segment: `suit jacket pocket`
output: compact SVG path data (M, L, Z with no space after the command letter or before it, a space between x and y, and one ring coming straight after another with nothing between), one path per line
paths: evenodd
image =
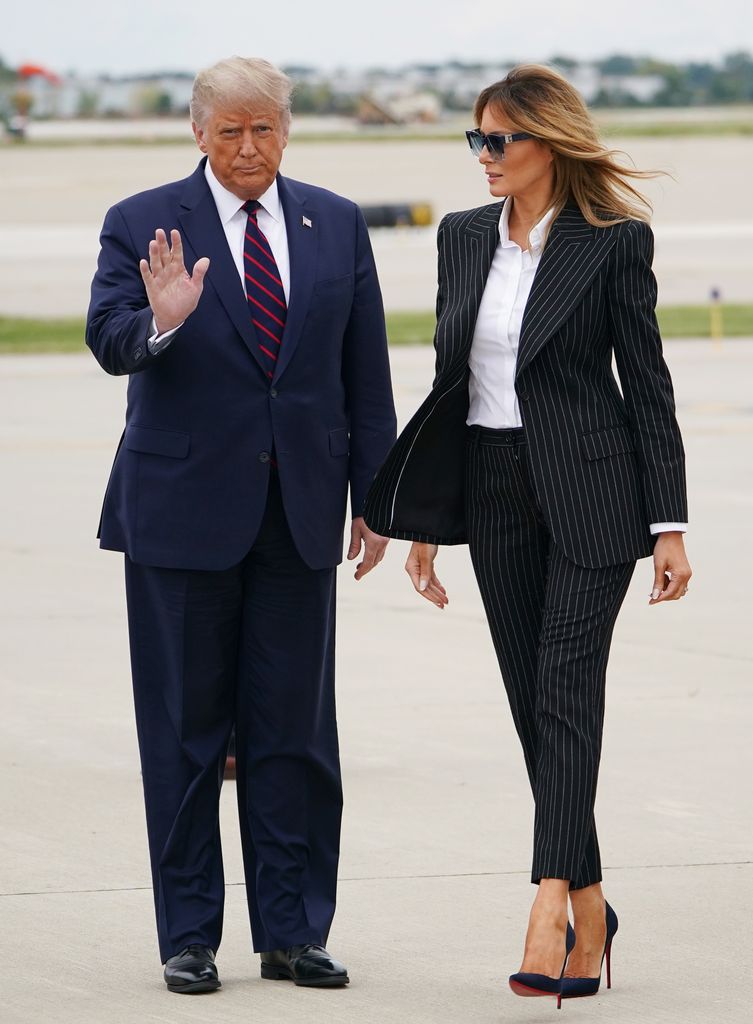
M592 461L625 453L635 452L635 442L630 428L626 425L619 425L592 432L581 436L581 445L586 459Z
M180 459L186 458L189 452L190 444L190 435L182 432L175 432L161 429L132 425L127 428L125 436L125 446L128 450Z
M329 431L329 445L330 453L333 457L342 456L347 456L349 453L349 436L346 428Z
M317 293L328 293L347 288L352 288L353 284L353 274L338 277L315 281L313 290Z

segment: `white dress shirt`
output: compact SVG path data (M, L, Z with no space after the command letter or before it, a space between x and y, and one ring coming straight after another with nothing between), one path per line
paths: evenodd
M205 166L205 175L214 199L227 241L245 291L244 260L244 236L248 215L243 209L245 201L226 189L218 180L208 160ZM290 297L290 260L284 215L275 179L267 190L258 200L261 206L257 214L257 222L260 230L266 237L276 261L288 305Z
M245 293L244 248L244 238L248 215L243 209L245 201L228 190L218 181L207 159L205 174L242 286ZM287 302L290 302L290 259L284 215L275 179L269 188L258 200L261 206L257 214L257 222L261 231L267 239L276 261ZM149 350L154 354L166 347L179 327L159 335L153 318L152 323L152 333L148 340Z
M499 429L523 427L514 385L517 358L523 317L554 210L550 209L529 232L529 249L523 250L509 238L509 217L512 203L508 200L504 205L499 225L499 243L495 252L479 308L469 359L469 408L467 424ZM650 526L651 534L672 531L687 531L687 523L658 523Z
M470 374L469 385L470 405L467 424L495 428L514 428L522 425L514 383L519 341L524 312L540 260L547 229L555 211L549 210L531 230L529 236L529 249L524 251L509 236L509 216L512 203L508 200L504 205L499 226L500 240L495 252L478 312L469 360Z

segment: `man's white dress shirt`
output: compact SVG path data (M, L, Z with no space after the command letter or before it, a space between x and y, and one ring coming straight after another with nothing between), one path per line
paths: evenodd
M230 250L245 293L244 238L248 215L243 209L245 201L226 189L216 177L208 160L205 166L205 176L214 200ZM290 302L290 257L283 210L275 180L258 201L261 207L257 213L257 222L261 231L267 239L276 261L287 302ZM154 355L168 345L179 327L159 335L153 319L152 333L148 340L149 349Z

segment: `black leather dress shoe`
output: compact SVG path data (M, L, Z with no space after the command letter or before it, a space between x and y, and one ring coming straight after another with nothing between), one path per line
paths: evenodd
M213 949L193 943L176 955L167 960L164 971L164 979L170 991L191 994L195 994L214 991L221 987L215 962Z
M309 944L290 947L288 950L279 950L261 953L261 977L270 980L292 980L296 985L312 987L335 987L347 985L349 980L346 968L329 954L325 948L319 945Z

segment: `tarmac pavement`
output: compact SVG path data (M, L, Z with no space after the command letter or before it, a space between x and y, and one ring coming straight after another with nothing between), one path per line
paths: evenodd
M436 567L452 601L442 613L414 594L402 568L408 545L393 542L380 568L356 585L347 563L339 577L339 714L346 799L339 905L328 947L350 967L348 990L313 991L259 980L258 958L251 953L232 782L222 791L227 887L226 933L217 960L224 988L216 995L191 998L168 994L162 983L154 926L129 675L121 557L98 551L95 536L101 498L123 419L125 380L107 377L86 355L0 358L0 767L0 1023L5 1024L204 1024L259 1021L265 1024L490 1024L552 1020L554 1000L518 1000L505 980L519 965L532 888L529 879L532 801L465 547L442 550ZM650 609L651 563L640 562L615 634L609 675L606 731L597 811L605 868L605 888L622 921L613 954L613 990L562 1007L569 1020L693 1024L752 1020L753 827L751 820L753 652L750 586L753 552L748 540L753 506L753 344L753 339L726 342L680 341L667 344L688 455L691 497L689 552L695 574L685 601ZM396 349L392 355L401 423L416 409L432 377L430 349Z

